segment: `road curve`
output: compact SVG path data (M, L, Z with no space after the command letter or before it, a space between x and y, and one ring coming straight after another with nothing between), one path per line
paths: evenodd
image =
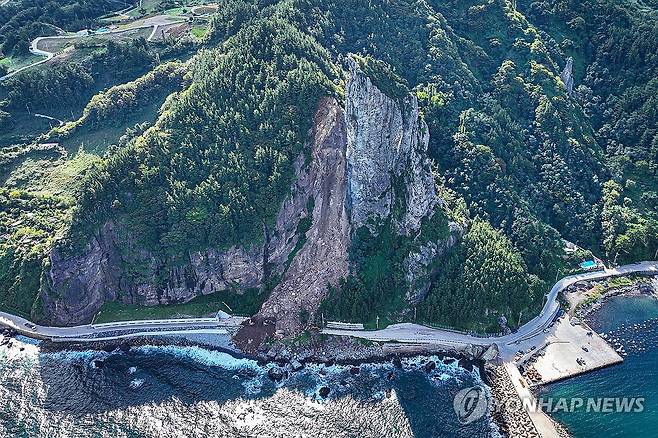
M458 349L471 345L488 346L495 342L502 349L515 350L514 343L537 337L553 320L559 309L557 298L558 294L567 287L581 280L595 280L632 274L658 275L658 261L646 261L611 269L569 276L561 279L553 287L547 296L547 301L539 315L509 335L494 337L479 337L456 331L437 329L411 323L395 324L381 330L323 329L323 334L358 337L374 341L441 345ZM119 339L161 333L170 334L199 331L217 330L213 333L223 333L223 329L239 327L247 318L227 315L217 318L198 318L128 321L99 324L91 324L69 327L53 327L36 325L21 317L0 311L0 326L9 327L26 336L39 339L45 339L58 342L75 342Z
M1 77L0 81L7 79L27 69L40 65L49 61L59 55L54 52L50 52L37 48L41 41L52 39L69 39L73 40L83 38L87 38L91 35L83 35L73 34L71 35L59 35L38 37L31 41L29 50L33 55L46 56L43 59L15 70ZM186 20L179 20L170 18L163 15L140 20L141 24L131 27L104 32L96 35L101 36L111 34L118 34L141 29L151 28L152 30L147 40L152 41L159 26L184 23Z
M558 294L567 287L579 281L588 280L596 280L633 274L658 275L658 261L646 261L614 268L564 277L555 284L547 296L547 300L539 315L519 328L516 332L504 336L488 337L478 337L461 332L441 329L436 329L417 324L405 323L391 325L384 329L371 331L365 330L333 329L322 329L323 334L357 337L374 341L387 342L387 341L418 344L431 344L457 348L464 348L470 345L488 346L494 343L498 345L500 349L515 351L513 344L543 335L543 330L547 328L553 320L559 309Z

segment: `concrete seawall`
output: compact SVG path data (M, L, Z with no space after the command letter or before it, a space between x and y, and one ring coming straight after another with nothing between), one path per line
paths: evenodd
M564 438L569 436L567 431L542 411L528 408L537 405L534 396L530 391L525 379L521 375L515 365L510 362L503 365L489 368L488 376L491 382L492 394L494 401L494 411L492 415L493 419L499 427L502 433L509 437L520 438Z

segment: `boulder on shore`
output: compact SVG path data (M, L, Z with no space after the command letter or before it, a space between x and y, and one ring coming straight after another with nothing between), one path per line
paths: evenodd
M498 357L499 351L497 344L493 343L487 349L480 357L481 360L489 362L494 360Z
M285 374L283 369L280 368L275 366L275 367L270 368L268 371L268 376L271 380L276 382L280 381L284 378Z

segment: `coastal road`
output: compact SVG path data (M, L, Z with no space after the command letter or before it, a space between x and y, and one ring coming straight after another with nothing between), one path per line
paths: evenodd
M558 281L547 295L547 301L539 315L509 335L493 337L482 337L451 330L437 329L411 323L395 324L384 329L371 331L354 328L326 328L321 331L326 334L357 337L372 341L439 345L447 348L462 349L470 345L488 346L494 343L498 345L501 357L510 358L518 349L517 343L529 340L536 344L543 342L545 335L543 331L552 323L559 309L558 294L567 287L579 281L597 280L633 274L658 275L658 261L647 261L615 268L569 276ZM99 324L91 324L69 327L53 327L36 325L26 319L0 311L0 326L5 326L13 329L28 337L62 342L69 341L93 341L119 339L163 332L167 334L184 333L196 330L216 330L218 334L239 327L247 318L223 314L218 318L199 318L127 321Z
M31 64L24 66L13 71L1 77L0 76L0 81L7 79L27 69L40 65L49 61L55 56L55 53L47 52L37 48L38 43L45 37L38 37L33 40L30 45L30 52L35 55L45 56L45 58Z
M226 334L228 330L237 328L248 318L227 315L217 318L194 318L151 320L126 321L98 324L91 324L68 327L54 327L37 325L24 318L4 312L0 312L0 325L13 329L27 337L50 340L56 342L91 342L103 340L114 340L126 338L153 335L166 335L186 333L205 333Z
M371 331L363 330L326 328L322 330L324 334L356 337L378 342L395 342L417 344L430 344L459 349L465 348L470 345L488 346L494 343L498 345L501 356L507 358L513 356L518 349L517 343L531 340L533 345L538 345L543 342L545 335L544 331L553 321L559 310L558 294L567 287L579 281L589 281L634 274L658 275L658 261L645 261L616 268L579 274L565 277L558 281L547 295L547 300L540 313L534 318L522 326L515 332L505 336L485 337L476 336L457 331L430 328L422 325L407 323L391 325L384 329Z

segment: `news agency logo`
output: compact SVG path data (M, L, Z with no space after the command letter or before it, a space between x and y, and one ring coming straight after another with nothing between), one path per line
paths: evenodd
M503 401L491 400L484 386L478 385L458 391L453 400L453 408L461 425L467 425L482 418L489 412L504 413L511 414L525 411L529 413L540 412L552 414L562 412L631 413L643 413L645 408L645 397L574 397L568 398L538 397L518 398L514 397L508 398Z
M489 399L484 387L479 385L460 390L455 396L453 402L453 406L454 410L457 415L460 424L465 425L469 424L483 417L487 413L489 405Z

